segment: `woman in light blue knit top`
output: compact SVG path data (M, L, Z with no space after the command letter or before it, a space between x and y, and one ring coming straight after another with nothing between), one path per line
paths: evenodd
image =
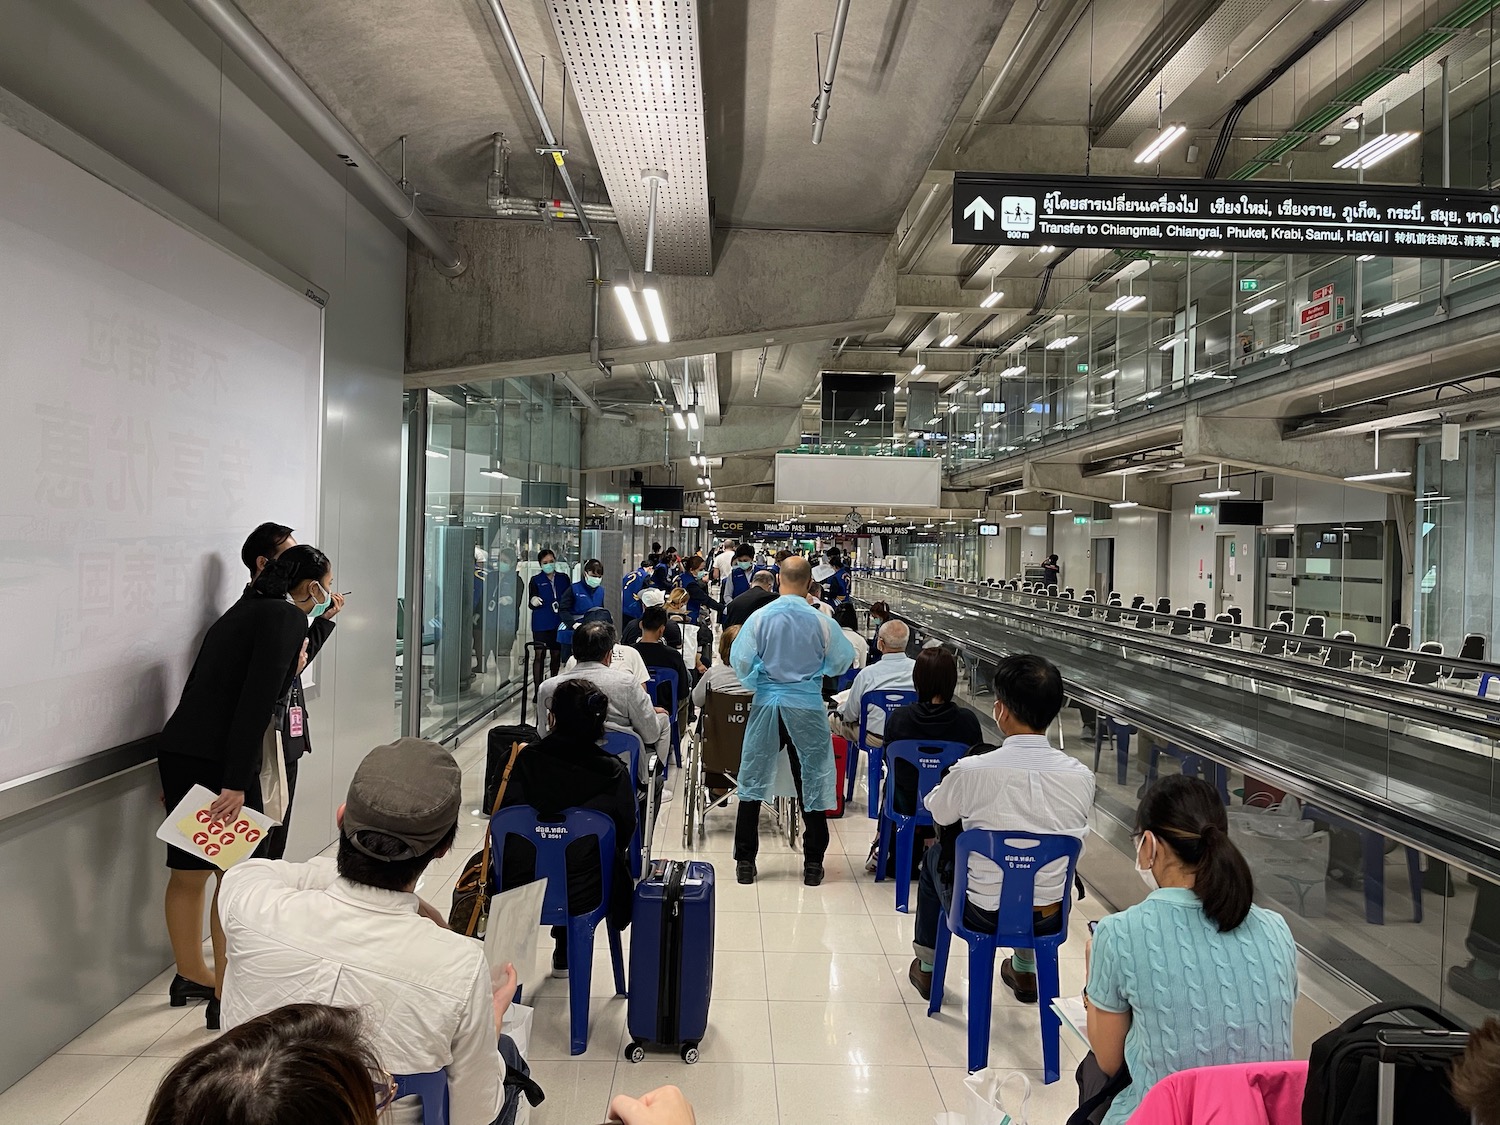
M1217 791L1204 780L1177 775L1161 779L1147 791L1138 810L1135 834L1137 870L1152 891L1144 902L1100 921L1092 941L1086 994L1090 1042L1101 1069L1110 1076L1127 1064L1132 1082L1114 1101L1102 1125L1124 1125L1152 1085L1167 1075L1190 1068L1237 1063L1283 1061L1292 1058L1292 1014L1297 992L1296 947L1282 917L1252 904L1253 880L1246 862L1229 837L1227 817Z

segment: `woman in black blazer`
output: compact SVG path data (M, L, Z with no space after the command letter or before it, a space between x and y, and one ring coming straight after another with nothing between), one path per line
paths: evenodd
M298 544L269 563L240 599L211 626L204 638L176 708L158 740L158 764L166 807L170 811L198 784L219 794L212 811L218 819L232 820L244 805L261 808L260 779L263 740L278 705L305 663L309 622L332 603L332 576L328 556L314 547ZM211 971L203 959L201 926L207 879L219 869L194 854L169 846L166 859L170 873L165 899L166 922L178 971L169 991L172 1006L182 1006L190 998L209 999L208 1027L218 1028L218 1003L214 998L224 967L224 939L215 907L210 919L216 967Z

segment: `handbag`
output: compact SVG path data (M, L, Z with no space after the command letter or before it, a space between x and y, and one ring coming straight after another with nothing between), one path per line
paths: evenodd
M270 722L263 736L261 758L260 778L261 812L278 824L284 821L287 812L289 787L282 744L279 717Z
M1112 1105L1116 1097L1131 1085L1132 1080L1127 1066L1123 1065L1113 1076L1106 1076L1091 1050L1080 1063L1076 1072L1080 1101L1079 1106L1067 1120L1066 1125L1098 1125Z
M482 849L469 858L455 884L449 918L449 926L455 932L482 940L487 926L490 902L493 892L489 876L491 836L487 828ZM522 743L514 742L493 802L488 814L491 819L500 808L515 763L523 747Z

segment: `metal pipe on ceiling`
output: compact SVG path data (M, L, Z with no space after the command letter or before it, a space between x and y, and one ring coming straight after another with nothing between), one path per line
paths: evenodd
M1043 4L1038 0L1021 33L995 77L987 88L968 125L955 143L954 148L955 156L964 152L983 118L992 108L999 95L1004 84L1022 53L1033 32L1040 24L1045 11Z
M467 265L460 251L444 237L410 197L395 184L371 155L296 73L231 0L186 0L188 6L215 31L224 43L316 133L432 255L437 269L446 276L455 277L463 273Z
M818 97L814 105L814 117L812 129L812 142L815 146L821 143L828 114L835 74L844 35L850 0L838 0L828 58L825 66Z
M603 285L601 256L597 237L592 230L586 208L572 179L536 87L533 82L520 47L500 0L480 0L493 17L527 96L549 154L553 160L582 231L581 239L589 249L593 275L590 282L592 319L590 349L590 360L607 378L612 374L610 368L601 360L599 331L600 317L600 293Z

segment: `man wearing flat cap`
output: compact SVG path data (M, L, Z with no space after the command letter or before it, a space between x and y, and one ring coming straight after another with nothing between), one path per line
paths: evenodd
M494 983L481 944L450 931L438 912L414 892L424 870L453 847L461 806L461 772L449 751L430 741L405 738L371 751L357 768L339 815L338 858L318 857L307 863L253 860L234 866L223 878L218 905L229 952L222 999L224 1027L231 1028L288 1003L311 1002L362 1009L367 1034L383 1068L394 1074L447 1073L450 1121L457 1125L504 1125L514 1119L525 1067L510 1040L497 1034L517 982L510 965L503 980ZM392 1122L419 1119L405 1102L398 1103ZM507 1056L513 1069L507 1082Z

